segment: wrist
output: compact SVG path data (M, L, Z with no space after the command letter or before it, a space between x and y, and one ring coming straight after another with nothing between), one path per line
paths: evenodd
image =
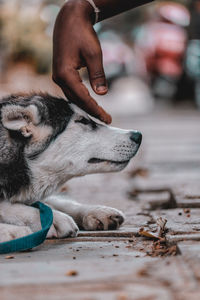
M77 18L81 18L86 20L87 21L91 22L91 24L94 24L95 19L95 15L93 7L92 7L88 1L84 0L69 0L63 5L63 9L65 9L72 14L76 15Z

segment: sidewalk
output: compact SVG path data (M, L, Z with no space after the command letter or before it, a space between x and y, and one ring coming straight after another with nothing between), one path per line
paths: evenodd
M92 175L82 178L74 179L67 184L69 194L77 201L112 206L122 210L126 215L126 222L119 231L99 232L81 232L76 239L50 240L34 251L15 254L12 259L6 259L5 255L0 256L0 300L24 299L55 300L59 299L80 300L169 300L173 299L182 300L200 299L200 167L200 113L191 110L179 111L167 111L159 112L143 117L129 116L117 120L113 126L138 129L143 133L143 144L137 156L123 172L112 174L104 174ZM167 231L166 236L168 248L163 250L162 245L158 244L152 239L141 237L138 233L141 228L154 232L157 228L156 220L160 217L167 219Z

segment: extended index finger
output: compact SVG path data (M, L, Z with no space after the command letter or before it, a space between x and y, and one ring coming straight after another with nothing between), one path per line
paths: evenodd
M112 120L111 116L100 106L98 104L90 95L88 90L84 84L83 84L79 74L78 70L72 68L65 71L65 75L59 76L59 80L55 80L59 85L63 91L67 98L89 114L94 117L101 120L102 121L107 124L111 124Z

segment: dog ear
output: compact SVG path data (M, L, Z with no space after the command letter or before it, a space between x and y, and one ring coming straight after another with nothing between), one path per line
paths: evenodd
M40 117L37 106L32 104L27 106L25 106L10 104L12 105L6 105L2 108L1 113L2 120L2 124L6 129L16 131L20 131L24 137L28 137L32 136L33 132L33 130L40 122Z

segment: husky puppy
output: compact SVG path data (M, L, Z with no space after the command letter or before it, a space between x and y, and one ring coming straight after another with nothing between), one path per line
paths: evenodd
M29 205L36 201L43 201L53 208L53 224L48 234L49 238L55 237L59 238L76 236L79 228L87 230L102 230L117 229L124 221L124 214L116 209L110 207L82 204L73 201L62 195L56 193L66 181L76 176L81 176L92 173L110 172L122 170L136 153L140 145L142 137L138 131L127 131L99 124L90 119L87 114L65 100L53 97L47 94L31 94L27 95L14 95L0 99L0 211L0 242L6 241L24 236L41 229L39 211Z

